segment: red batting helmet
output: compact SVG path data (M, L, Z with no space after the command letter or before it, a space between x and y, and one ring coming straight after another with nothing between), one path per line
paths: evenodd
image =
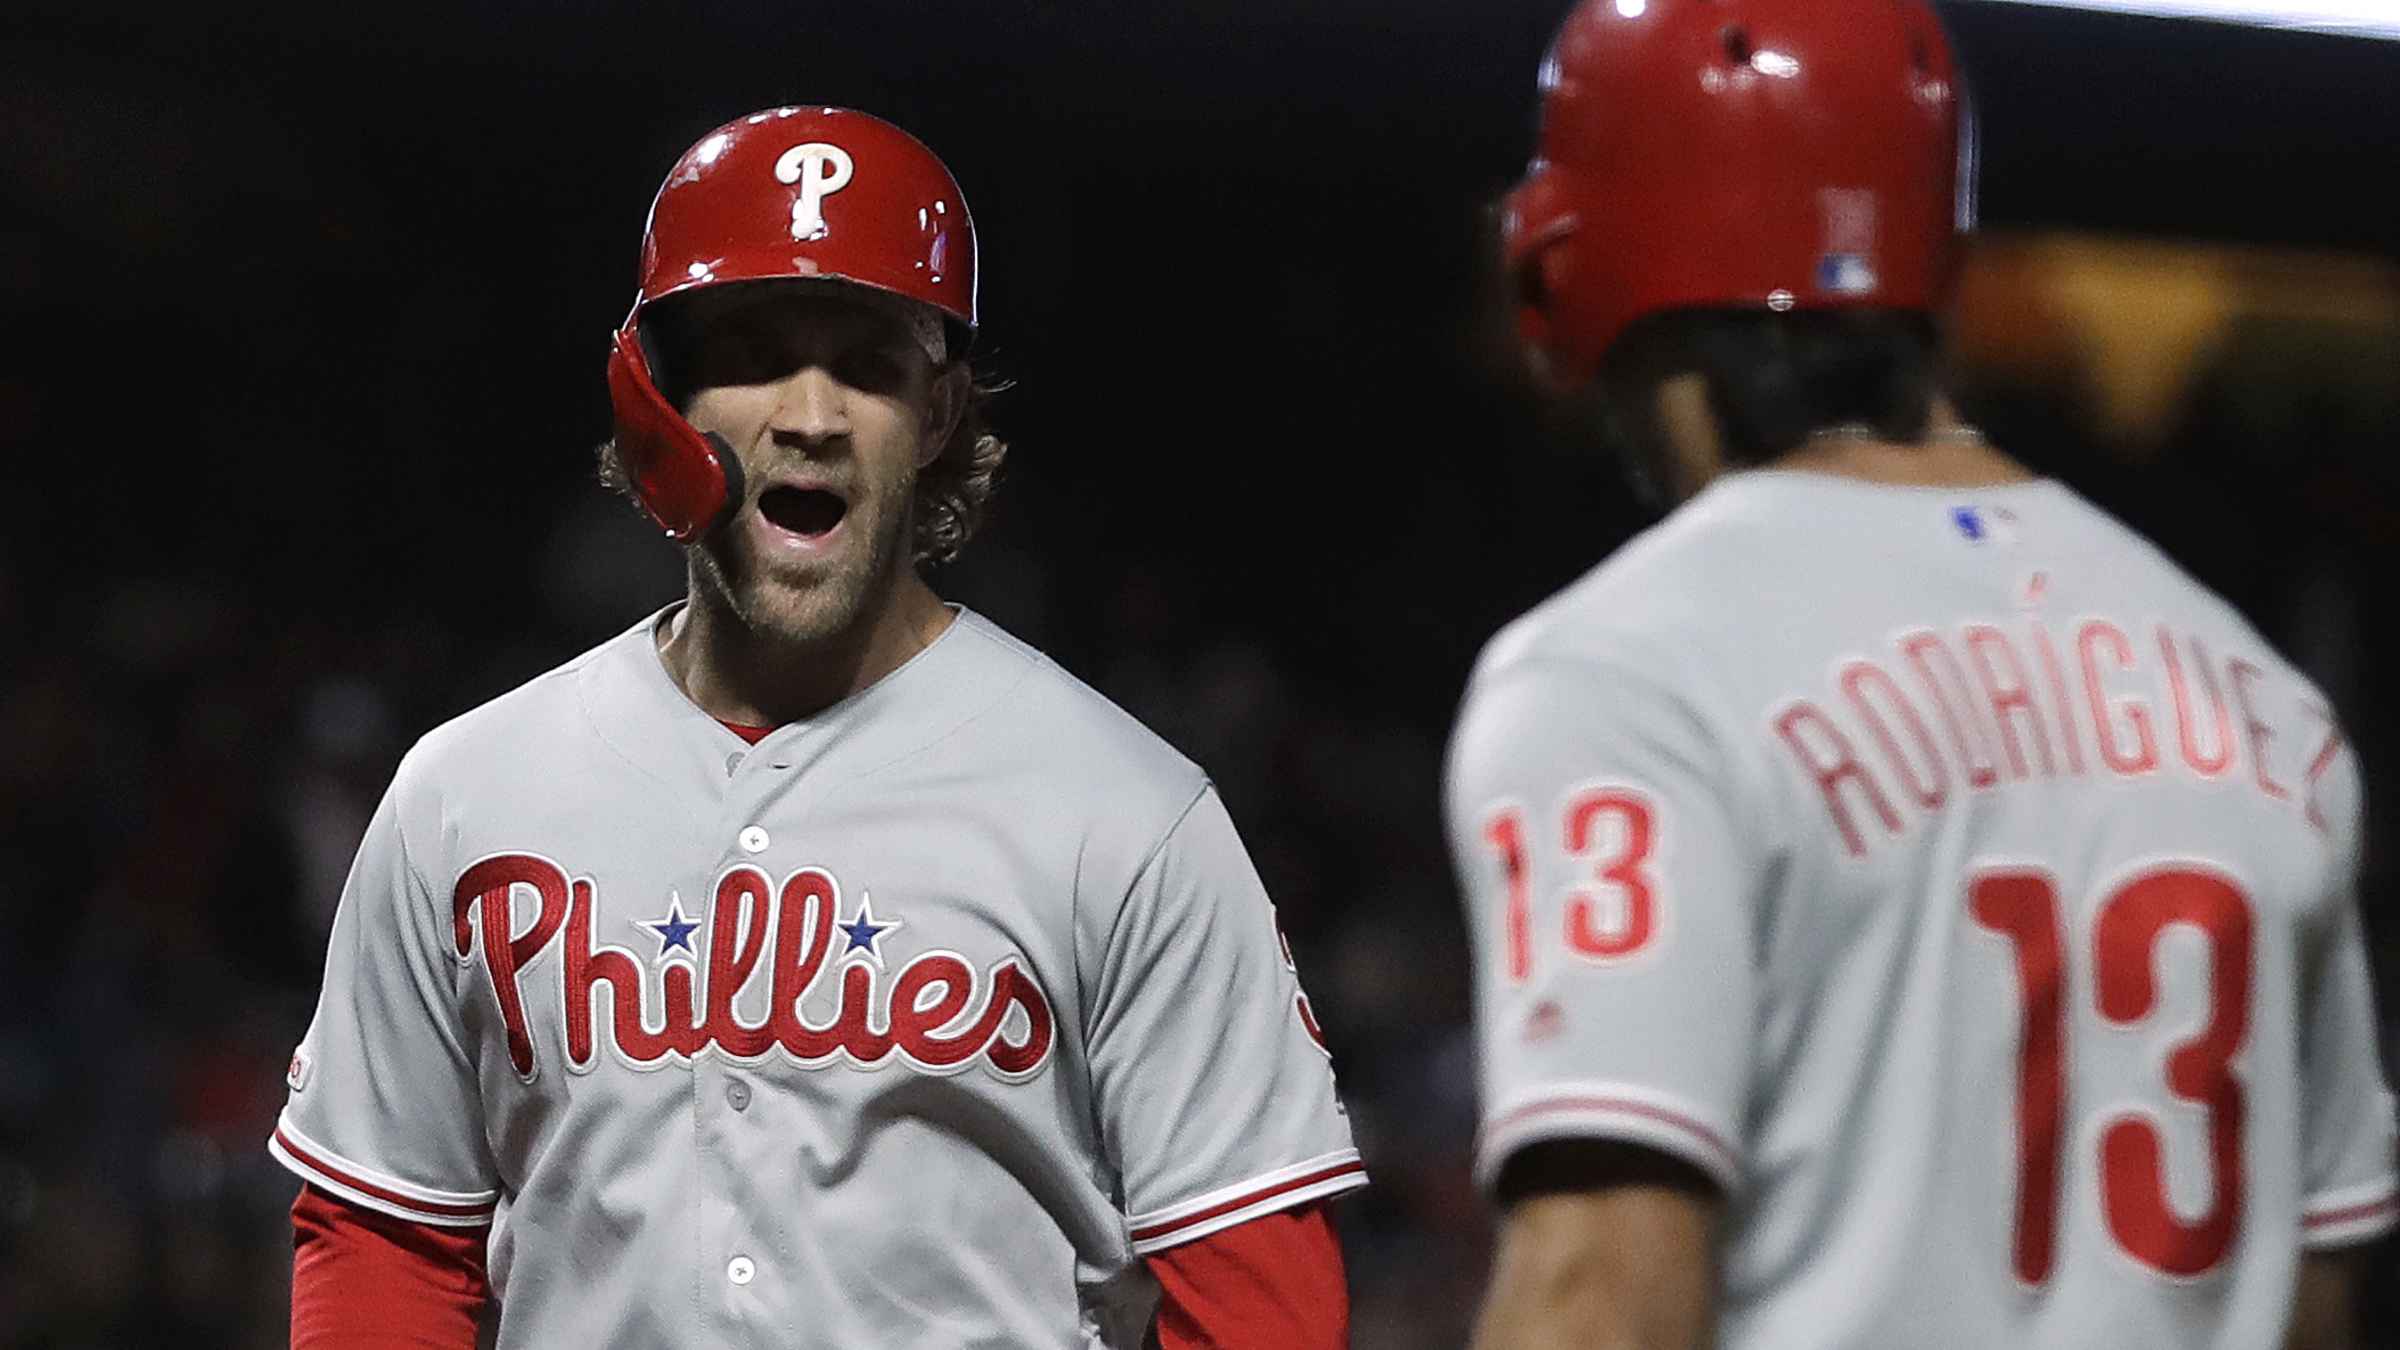
M1541 70L1541 127L1536 158L1505 204L1503 236L1507 267L1519 287L1521 325L1567 383L1584 383L1630 323L1653 312L1694 307L1939 310L1955 277L1960 232L1972 225L1973 135L1959 76L1940 24L1924 0L1584 0L1564 23Z
M607 369L618 455L644 509L672 538L687 542L704 532L741 499L738 462L722 440L699 433L660 392L639 325L646 308L666 297L722 284L773 279L809 279L862 285L935 308L955 329L953 349L962 349L976 322L976 244L970 215L955 180L933 152L902 129L865 113L828 107L785 107L752 114L721 126L684 152L654 199L643 242L639 292L613 343Z

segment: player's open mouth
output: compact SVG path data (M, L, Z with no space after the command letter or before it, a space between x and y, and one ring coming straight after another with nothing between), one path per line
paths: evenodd
M815 540L831 532L846 515L847 503L841 496L829 490L780 485L769 488L761 494L757 507L764 520L776 528L804 540Z

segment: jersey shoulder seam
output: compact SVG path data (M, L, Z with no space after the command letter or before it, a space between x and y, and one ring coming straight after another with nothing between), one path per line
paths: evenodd
M1158 863L1169 842L1204 798L1214 790L1214 783L1204 776L1197 788L1168 822L1133 869L1125 886L1115 897L1115 911L1104 948L1113 947L1116 934L1132 905L1133 896ZM1071 904L1079 902L1080 895Z
M419 848L410 839L411 799L421 796L427 800L437 821L445 808L442 785L417 751L411 751L395 772L393 787L393 831L404 874L420 893L411 900L430 908L440 894L418 859Z
M1115 911L1100 948L1103 955L1114 949L1116 938L1130 908L1133 894L1179 827L1213 786L1204 776L1198 788L1166 825L1131 872L1124 889L1115 896ZM1070 965L1074 977L1077 1015L1089 1032L1092 1010L1088 995L1093 984L1085 971L1080 933L1085 887L1078 885L1069 887L1067 941ZM1089 1053L1078 1057L1083 1065L1086 1100L1097 1100Z

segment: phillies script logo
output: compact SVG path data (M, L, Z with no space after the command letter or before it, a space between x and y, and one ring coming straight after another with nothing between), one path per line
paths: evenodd
M890 975L875 944L898 920L877 921L863 895L855 919L839 924L840 888L822 868L803 868L776 886L755 866L732 867L719 879L704 923L683 920L679 902L666 920L644 925L659 936L664 1006L654 1011L646 968L633 952L593 938L595 883L536 855L510 854L479 860L459 878L452 898L456 954L464 966L479 952L503 1019L511 1062L522 1081L533 1081L538 1066L527 1020L524 969L555 943L564 947L555 979L569 1070L589 1073L604 1035L619 1059L638 1069L686 1062L708 1050L742 1062L777 1055L808 1069L844 1060L860 1068L878 1068L895 1058L921 1072L949 1075L977 1064L1003 1081L1024 1081L1042 1070L1054 1042L1054 1015L1043 993L1015 955L980 971L954 952L926 951ZM764 965L772 995L764 1021L748 1023L735 1013L735 998ZM801 1009L813 989L830 978L838 1001L830 1023L811 1023ZM607 1025L596 1026L595 1002L601 985L609 987ZM706 927L706 956L692 951L690 936ZM837 959L832 950L838 933L847 944Z

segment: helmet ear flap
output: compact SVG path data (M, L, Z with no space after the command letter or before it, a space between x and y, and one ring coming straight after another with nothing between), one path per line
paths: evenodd
M1517 332L1527 351L1548 376L1555 366L1561 329L1554 316L1560 249L1577 230L1579 222L1571 215L1557 216L1522 234L1512 213L1505 263L1506 280Z
M701 433L682 417L657 388L635 320L631 319L613 335L607 376L615 422L617 451L639 504L668 535L680 542L692 542L724 518L744 498L739 461L722 437Z

